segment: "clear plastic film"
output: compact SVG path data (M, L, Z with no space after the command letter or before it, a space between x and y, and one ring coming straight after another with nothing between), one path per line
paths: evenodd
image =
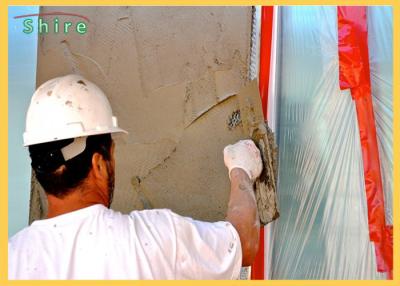
M378 273L374 246L369 239L367 208L361 147L355 106L349 90L341 91L339 87L339 72L337 22L337 7L303 7L282 7L279 38L280 44L279 56L278 91L278 127L277 132L279 151L278 199L281 216L272 227L269 268L269 279L386 279L386 273ZM386 99L391 91L391 61L383 62L377 56L381 48L378 43L369 57L376 58L375 64L371 63L371 68L376 74L372 84L375 104L381 106L377 111L377 125L380 148L387 152L386 163L382 164L383 174L388 172L383 168L391 168L391 121L392 115L391 100ZM386 9L368 8L374 16L380 18ZM387 76L382 80L380 68L388 64ZM376 91L390 84L389 93ZM392 182L389 172L383 180ZM391 49L391 40L385 39L390 46L385 48ZM384 25L373 20L372 25ZM385 199L391 200L386 193ZM378 97L382 102L376 103Z
M379 151L382 177L385 200L386 225L393 225L392 193L393 189L393 108L392 101L393 79L392 67L393 60L392 56L393 52L392 25L392 7L388 6L377 6L373 7L369 7L367 16L368 20L368 35L369 57L371 81L372 92Z

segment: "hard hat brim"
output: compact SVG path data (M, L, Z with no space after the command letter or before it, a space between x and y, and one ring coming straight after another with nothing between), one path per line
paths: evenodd
M31 136L34 138L30 138L30 134L26 133L24 133L24 145L22 146L27 147L33 145L51 142L62 140L66 139L77 138L77 136L76 135L72 135L64 134L61 136L44 137L40 136ZM109 134L107 133L114 134L120 133L125 134L129 134L127 131L121 128L117 127L113 127L106 130L93 130L87 131L80 133L78 137L88 136L98 135L105 134Z

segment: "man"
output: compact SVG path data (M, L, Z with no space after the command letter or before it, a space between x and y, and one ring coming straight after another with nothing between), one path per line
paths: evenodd
M224 159L231 182L231 190L226 221L213 223L203 222L180 216L167 209L134 211L127 215L109 209L112 200L114 185L114 143L110 134L126 132L119 128L106 96L96 85L78 75L67 75L46 82L34 93L27 114L24 145L29 147L32 167L38 180L45 190L48 201L48 218L34 222L9 240L9 279L235 279L239 277L240 267L252 264L258 248L259 222L253 190L253 183L263 170L259 151L251 140L241 141L224 149Z

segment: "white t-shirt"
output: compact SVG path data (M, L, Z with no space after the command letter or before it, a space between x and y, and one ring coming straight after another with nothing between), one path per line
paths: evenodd
M9 279L91 279L95 280L110 279L237 279L240 273L242 257L240 239L234 227L228 222L219 222L213 223L203 222L180 216L166 209L135 211L125 215L107 208L102 205L96 205L49 219L36 221L11 238L8 245Z

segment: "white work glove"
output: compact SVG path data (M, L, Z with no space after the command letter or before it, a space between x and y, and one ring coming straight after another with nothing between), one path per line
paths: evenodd
M240 168L244 170L249 176L250 180L254 182L257 177L259 177L262 171L263 167L262 161L259 149L256 146L252 140L241 140L236 143L232 145L227 145L224 149L224 162L229 171L229 179L232 168Z

